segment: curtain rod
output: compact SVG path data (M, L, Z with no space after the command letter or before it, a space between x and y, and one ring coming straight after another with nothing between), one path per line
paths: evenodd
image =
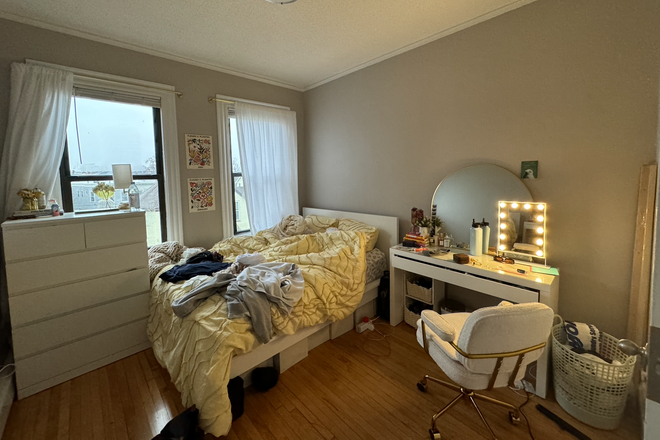
M274 104L256 101L237 98L235 98L228 96L223 96L223 98L211 97L207 98L209 103L213 103L217 101L226 103L231 104L236 104L237 102L241 102L268 107L281 109L290 110L290 107Z
M105 79L92 76L83 75L74 73L74 75L81 78L90 79L97 81L102 81L112 83L119 83L132 86L136 86L149 89L156 90L163 92L167 92L175 94L179 98L183 98L183 92L178 91L174 90L168 90L160 88L147 86L138 84L134 84L129 82L116 81L112 80L105 80Z
M162 87L153 87L148 84L154 84L143 80L127 81L122 81L123 77L118 77L118 76L69 67L26 58L25 60L26 64L30 64L37 65L64 70L72 72L76 76L81 78L90 79L97 81L102 81L110 83L119 83L127 85L140 87L166 92L174 93L177 97L182 98L184 93L179 91L168 89L171 87L173 89L173 86ZM89 75L92 74L98 74L99 75Z
M218 98L209 97L208 100L209 103L213 103L215 101L223 102L231 104L235 104L237 102Z

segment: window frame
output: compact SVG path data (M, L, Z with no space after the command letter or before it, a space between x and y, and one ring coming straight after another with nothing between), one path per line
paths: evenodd
M157 107L151 107L154 132L154 139L156 170L156 174L133 174L133 181L142 180L156 180L158 185L159 205L159 210L161 233L161 242L166 242L168 237L167 228L167 205L165 189L164 160L162 130L162 122L161 109ZM113 181L113 175L87 175L79 176L71 174L69 158L69 145L67 138L60 167L60 181L63 207L66 212L74 212L73 195L72 182L98 181ZM78 212L82 214L98 212L116 211L117 208L112 209L88 210ZM91 198L95 200L94 193L90 191ZM77 98L73 95L72 99Z
M180 177L179 139L177 126L176 103L177 95L180 99L184 95L177 92L174 86L170 85L77 68L30 59L26 59L26 63L59 69L74 73L73 83L74 87L95 88L109 91L156 98L160 100L160 105L162 124L162 131L165 198L167 206L167 240L184 243L183 222L183 207L182 194L187 194L187 187Z

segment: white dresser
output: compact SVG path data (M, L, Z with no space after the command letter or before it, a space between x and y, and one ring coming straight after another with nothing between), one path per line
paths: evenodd
M82 215L68 214L63 216L11 221L2 224L18 397L23 398L150 347L146 332L150 289L144 212L114 212Z

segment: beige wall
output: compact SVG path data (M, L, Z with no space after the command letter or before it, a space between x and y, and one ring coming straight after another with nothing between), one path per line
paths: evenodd
M0 149L4 139L7 121L10 63L23 61L27 58L149 81L173 85L185 94L183 99L176 99L179 143L181 183L184 210L183 215L185 241L187 245L209 247L221 237L221 211L189 214L185 197L185 182L191 177L216 177L216 186L219 182L218 155L216 151L214 170L186 170L185 151L182 147L185 133L212 135L214 144L217 148L217 129L215 105L209 104L207 98L217 93L288 106L297 113L299 149L303 149L303 93L287 89L116 47L13 22L0 19L0 141Z
M436 185L449 173L467 165L489 162L519 173L521 160L539 160L540 179L527 184L535 200L549 203L549 262L561 269L560 313L567 318L590 322L620 337L624 337L627 318L639 166L654 161L658 112L658 84L660 73L660 2L649 0L626 2L618 0L540 0L532 4L362 70L305 93L306 155L301 161L305 194L301 205L399 216L402 234L409 226L409 213L412 206L428 208Z

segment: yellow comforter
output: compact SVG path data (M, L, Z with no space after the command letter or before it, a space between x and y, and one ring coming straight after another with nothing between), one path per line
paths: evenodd
M196 282L205 277L178 284L166 283L157 276L152 285L148 331L156 358L168 371L174 384L181 393L184 406L196 405L200 412L200 426L207 432L217 436L226 435L231 427L231 409L227 391L232 356L248 353L259 345L251 329L250 319L228 320L226 302L221 295L213 295L183 320L172 313L171 303L188 293ZM271 316L275 333L292 334L302 328L316 325L329 320L333 322L343 319L354 311L361 300L365 285L365 251L366 237L365 233L339 231L281 238L266 229L251 237L235 237L218 243L211 249L225 256L226 261L233 261L239 254L259 252L270 261L293 262L301 269L305 282L304 295L289 316L283 316L275 306L271 306Z

